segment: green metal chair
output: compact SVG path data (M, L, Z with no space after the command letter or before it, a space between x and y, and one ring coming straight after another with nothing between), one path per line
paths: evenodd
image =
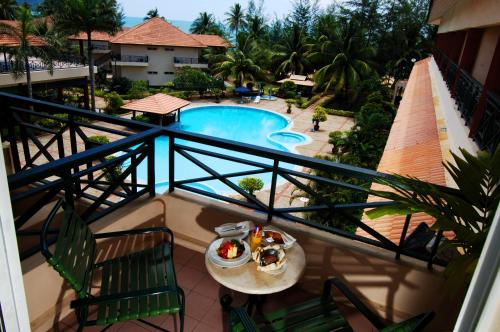
M353 331L345 318L338 309L331 295L331 289L332 285L339 289L354 306L381 332L413 332L422 331L425 326L431 321L435 313L431 312L425 313L404 321L398 324L388 326L373 312L358 299L350 290L346 285L336 278L325 280L322 296L293 306L289 308L283 309L252 319L245 308L236 308L231 311L230 320L230 332L300 332Z
M80 331L86 326L103 325L107 330L113 323L136 320L163 331L168 331L142 319L165 314L179 315L181 332L184 326L185 301L184 292L177 284L173 262L173 251L174 237L172 231L165 227L159 227L107 233L93 234L87 224L76 214L72 208L61 200L54 207L43 226L41 234L42 253L50 264L67 282L76 293L79 298L71 302L71 308L75 309ZM96 263L96 239L112 238L160 233L169 240L153 248ZM51 230L50 226L60 208L64 208L63 220L58 230ZM91 284L96 273L102 274L99 292L91 292L92 288ZM53 254L49 250L49 235L58 233ZM96 319L89 320L89 314L95 309L97 314Z

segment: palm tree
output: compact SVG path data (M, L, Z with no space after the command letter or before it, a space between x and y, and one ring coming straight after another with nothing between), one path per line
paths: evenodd
M224 13L227 17L226 21L231 31L235 32L235 36L237 36L240 29L244 27L246 23L244 11L239 3L236 3L234 6L230 7L230 8L229 12Z
M315 78L316 87L325 91L332 90L336 93L342 92L347 101L349 89L355 88L362 80L373 73L372 66L370 59L374 56L375 52L373 48L365 46L361 43L361 39L354 31L351 26L344 29L336 42L325 36L319 38L317 42L312 48L308 55L309 59L314 62L324 61L326 59L328 63L319 69L315 74Z
M299 26L294 24L289 32L286 34L282 44L278 46L278 53L275 54L275 58L281 63L276 70L276 74L282 76L290 73L295 74L303 74L305 71L308 64L306 56L306 48L305 39L303 33L303 29Z
M215 33L218 29L217 23L216 23L213 15L206 12L201 12L199 15L192 24L190 28L190 32L196 34L211 34Z
M89 68L89 73L91 92L91 109L95 111L95 85L94 62L92 51L92 32L103 32L113 34L121 30L123 23L123 15L119 6L116 0L62 0L53 2L44 9L46 15L51 15L57 27L69 35L77 34L81 32L86 33L87 39L87 53Z
M257 40L264 36L266 32L266 26L265 21L263 17L258 15L254 15L250 17L249 16L247 23L248 31L251 37Z
M38 37L38 33L31 10L26 6L21 6L17 8L16 19L16 24L0 23L0 34L8 35L16 40L15 46L9 48L9 59L11 63L11 69L13 76L17 79L25 75L28 91L28 95L31 99L33 95L30 65L30 57L35 57L40 60L49 70L52 74L53 69L52 56L54 52L51 52L52 48L45 46L45 42L42 38Z
M160 17L159 12L157 8L155 8L150 10L149 10L143 20L145 21L152 18L159 17ZM165 18L163 17L162 17L163 19Z
M214 76L224 79L233 78L237 87L241 86L246 81L251 81L265 79L266 75L265 71L252 60L252 53L254 53L256 48L255 41L245 33L239 33L236 38L237 46L229 51L225 54L214 56L214 61L213 72Z
M14 19L16 15L17 5L17 1L15 0L0 0L0 19L5 20L12 20Z

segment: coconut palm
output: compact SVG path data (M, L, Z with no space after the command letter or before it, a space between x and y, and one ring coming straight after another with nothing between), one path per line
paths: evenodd
M155 8L150 10L149 10L143 20L145 21L152 18L159 17L160 17L159 12L157 8ZM162 18L164 18L163 16Z
M28 89L28 95L31 99L33 95L30 65L30 58L35 57L45 65L51 73L53 69L52 56L54 53L52 47L47 47L44 39L38 36L38 33L31 10L26 6L21 6L17 8L16 17L16 23L0 22L0 34L7 35L16 40L13 46L8 49L9 59L11 64L10 68L14 77L17 79L25 75ZM6 62L6 67L8 66Z
M53 20L57 27L69 35L73 35L82 32L86 34L87 38L87 52L91 93L91 109L95 111L95 85L94 62L92 51L92 32L103 32L113 34L121 30L123 23L123 15L119 6L116 0L62 0L58 1L51 1L49 5L45 4L44 14L52 16Z
M265 21L263 17L258 15L254 15L250 17L249 16L247 23L248 33L249 31L250 36L256 40L260 39L261 38L265 35L266 31L266 26Z
M241 86L246 81L252 81L265 79L266 75L265 71L253 61L252 56L256 49L255 41L245 33L239 33L236 39L238 46L224 54L215 56L213 60L214 64L213 71L214 76L225 79L230 78L234 80L237 87Z
M213 15L206 12L201 12L198 17L198 18L195 19L190 28L190 32L196 34L212 34L217 32L218 28L218 27Z
M349 90L354 88L365 78L374 73L370 59L375 55L374 49L363 45L360 38L351 27L353 26L349 26L341 31L338 42L327 37L320 37L315 45L309 53L308 57L311 61L316 62L327 59L328 63L319 69L315 74L316 89L322 89L326 92L332 90L336 93L342 92L346 100Z
M275 58L281 63L276 70L276 75L282 76L290 73L295 74L304 74L308 63L306 55L307 50L302 28L297 25L293 25L289 32L286 35L281 45L278 45L278 51L275 55Z
M226 21L229 27L229 29L235 33L235 36L237 36L239 31L244 27L246 23L244 11L239 3L236 3L234 6L230 7L230 8L229 12L224 13L227 17Z
M17 1L15 0L0 0L0 19L5 20L10 20L14 19L16 15L17 5Z

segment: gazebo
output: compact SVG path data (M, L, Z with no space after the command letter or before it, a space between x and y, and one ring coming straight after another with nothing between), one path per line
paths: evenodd
M282 84L288 81L294 82L297 86L301 87L302 91L303 91L309 94L312 90L314 86L314 81L311 80L308 76L300 75L290 75L289 77L281 80L277 81L277 83Z
M184 107L190 105L189 101L161 93L160 93L141 99L133 101L123 106L122 109L133 111L133 119L135 119L137 111L144 113L151 114L159 119L158 122L162 126L166 123L165 118L174 116L174 122L176 120L180 122L180 110Z

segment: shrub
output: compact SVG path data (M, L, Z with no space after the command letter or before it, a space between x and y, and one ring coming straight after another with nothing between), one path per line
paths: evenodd
M299 97L295 99L295 105L299 108L303 109L307 108L307 99L306 99L302 97Z
M317 106L316 109L316 110L320 109L330 115L334 115L348 117L354 117L355 113L351 111L342 110L338 110L330 108L326 108L321 106Z
M314 112L312 116L313 123L314 122L323 122L327 120L327 114L323 109L319 109L317 108Z
M140 99L146 97L148 94L148 86L146 82L142 80L138 80L140 81L134 81L131 86L131 87L128 91L128 97L131 99Z
M101 145L110 143L110 141L108 137L101 135L96 135L92 136L89 136L88 139L89 142L94 143Z
M96 89L95 91L95 95L98 97L104 98L103 97L105 96L106 92L104 90L100 89Z
M63 127L67 123L59 121L55 119L45 118L41 118L35 122L42 127L49 129L59 129ZM68 119L68 115L66 114L53 114L55 117L63 119Z
M113 78L110 83L109 88L110 91L114 91L121 95L125 94L131 89L132 85L132 81L125 77L113 77Z
M304 108L306 108L310 106L320 100L322 96L320 94L312 96L309 100L308 100L303 103Z
M117 163L119 164L113 164L108 166L103 169L104 172L106 172L104 176L105 178L108 182L112 182L113 181L113 177L115 177L115 178L119 176L123 173L123 167L121 163ZM115 159L117 157L113 156L107 156L109 157L105 157L106 161L111 161Z
M146 123L150 123L151 120L149 116L145 115L137 115L135 118L136 121L144 122Z
M296 94L297 87L295 83L291 81L284 81L286 82L282 83L278 90L277 94L281 97L286 98L295 98Z
M222 79L217 79L210 75L205 72L188 67L183 67L179 73L175 76L174 83L176 89L187 91L196 91L202 96L208 90L215 88L224 89L224 83Z
M121 107L124 103L122 97L117 93L113 91L109 93L104 96L104 99L107 105L105 111L109 114L114 114L119 112Z
M253 177L246 177L238 181L239 188L240 187L251 195L253 195L255 191L261 190L262 189L264 185L263 181L259 178Z

